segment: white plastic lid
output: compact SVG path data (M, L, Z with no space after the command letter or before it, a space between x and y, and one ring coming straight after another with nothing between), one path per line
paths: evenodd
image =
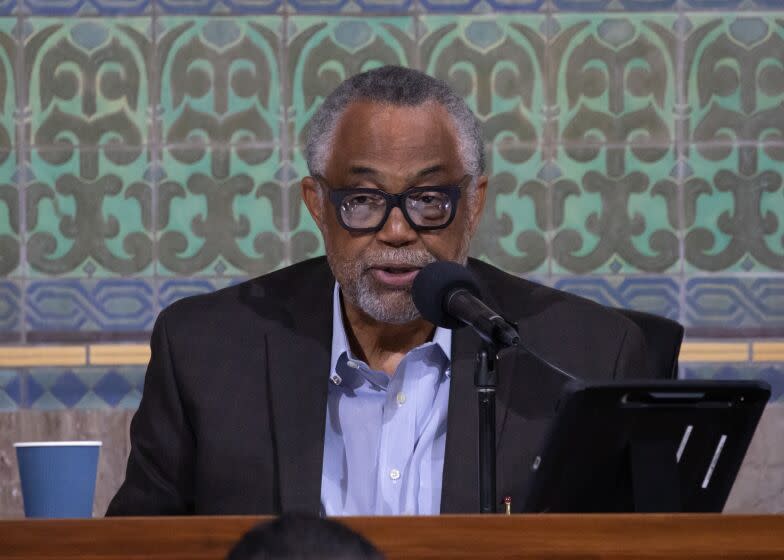
M102 446L102 441L45 441L43 442L24 442L14 443L14 447L44 447L67 446Z

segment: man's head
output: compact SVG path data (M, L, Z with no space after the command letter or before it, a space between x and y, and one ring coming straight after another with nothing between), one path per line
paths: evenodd
M483 145L478 121L462 99L444 83L415 70L388 66L351 77L329 95L311 121L306 151L310 175L302 180L303 198L322 233L329 263L346 300L377 321L404 324L419 317L409 292L417 270L438 259L464 262L483 207L487 182L484 172Z

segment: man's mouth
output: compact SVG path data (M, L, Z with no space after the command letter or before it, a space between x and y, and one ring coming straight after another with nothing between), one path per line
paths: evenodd
M377 282L385 286L398 289L410 287L413 281L420 269L420 267L401 265L379 265L370 268L370 272Z

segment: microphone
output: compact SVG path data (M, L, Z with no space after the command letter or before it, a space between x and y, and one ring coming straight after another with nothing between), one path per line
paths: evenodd
M428 265L419 271L413 283L412 296L415 305L425 319L438 326L453 329L465 325L471 326L484 341L499 348L515 346L520 342L516 327L504 319L481 300L481 292L478 282L467 268L456 263L447 261L438 261Z

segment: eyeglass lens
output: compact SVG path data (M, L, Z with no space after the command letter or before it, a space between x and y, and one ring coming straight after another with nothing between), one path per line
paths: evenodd
M447 193L436 191L422 191L409 193L405 198L405 210L412 222L418 226L425 227L437 227L443 225L450 219L452 211L452 201ZM341 218L348 227L360 229L374 228L380 225L384 218L387 211L387 201L384 195L367 193L355 193L347 196L340 206Z

